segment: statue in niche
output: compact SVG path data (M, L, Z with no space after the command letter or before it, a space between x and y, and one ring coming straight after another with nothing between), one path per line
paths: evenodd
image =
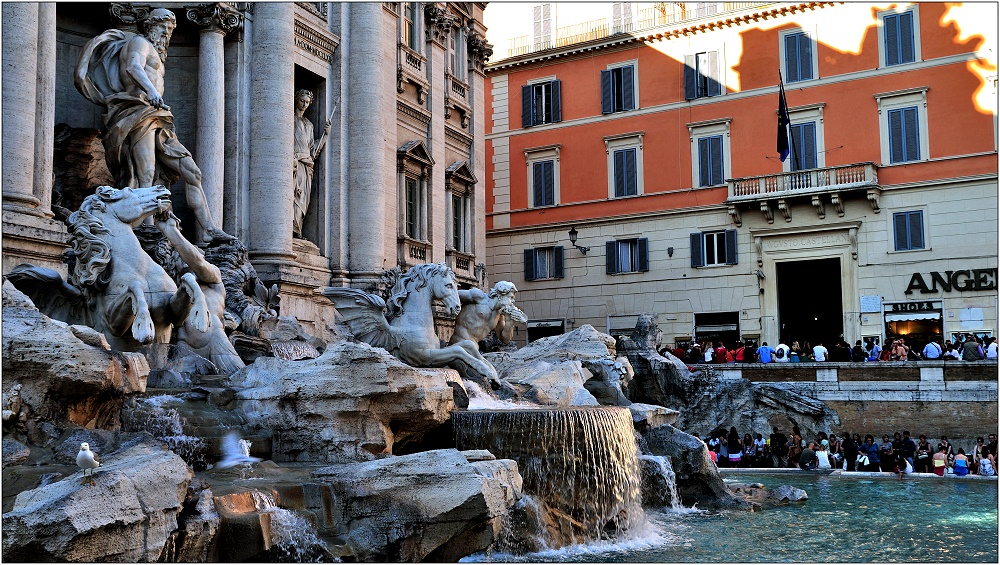
M487 294L477 288L459 291L462 307L457 316L453 336L448 343L455 344L465 340L470 340L477 344L485 339L493 330L501 343L506 344L512 339L515 323L527 323L527 316L513 304L517 290L513 283L506 281L499 281Z
M314 95L310 90L301 89L296 92L295 99L294 144L294 159L293 178L295 190L294 197L293 236L301 238L304 219L309 205L312 187L314 164L325 144L332 126L332 116L326 120L323 132L319 139L314 139L314 127L312 122L303 115L313 101Z
M116 29L109 30L86 43L75 70L74 82L77 88L88 100L106 108L103 116L106 129L103 139L109 169L115 175L117 187L148 187L158 184L169 185L180 178L184 180L187 203L197 220L197 239L202 242L217 240L233 240L214 221L202 187L202 174L191 153L178 139L174 130L173 115L163 99L165 67L167 48L176 24L176 17L169 10L158 8L151 11L143 23L142 35Z
M145 251L176 281L186 273L193 273L201 289L210 315L207 329L201 330L194 323L190 316L177 325L177 340L189 346L194 352L211 361L220 374L229 375L246 366L225 333L225 320L226 288L219 268L206 260L201 251L187 240L181 233L178 218L168 211L153 215L154 227L141 226L138 235Z

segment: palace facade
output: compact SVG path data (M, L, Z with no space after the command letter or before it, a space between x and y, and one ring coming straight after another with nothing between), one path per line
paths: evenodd
M958 334L996 335L997 329L997 10L996 5L927 3L611 3L604 21L575 22L561 3L510 5L506 38L490 37L499 51L488 66L486 236L490 276L516 283L519 304L532 319L520 342L590 324L613 335L630 331L639 313L654 312L668 342L751 339L770 342L854 340L907 336L920 349L932 335L951 340ZM783 79L790 121L791 153L783 162L778 157L779 70Z

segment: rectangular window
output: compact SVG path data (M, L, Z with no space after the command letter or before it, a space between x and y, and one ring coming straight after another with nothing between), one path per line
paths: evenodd
M552 37L552 3L548 3L539 5L533 7L533 16L534 24L533 28L534 50L546 49L553 46Z
M719 60L719 51L709 51L685 56L684 81L685 99L689 100L704 97L721 95L722 91L720 79Z
M794 158L791 164L791 171L805 170L817 168L817 149L816 126L816 122L805 122L807 123L793 124L790 127L792 135L792 144L794 147Z
M635 272L648 272L648 238L637 238L622 240L610 241L606 242L606 274L612 274Z
M614 151L614 173L615 197L633 196L638 193L637 188L636 148L628 148Z
M550 160L532 162L533 186L533 206L538 207L555 205L554 168L554 161Z
M525 280L528 281L544 279L552 279L563 278L563 260L564 254L562 246L554 246L540 248L526 249L524 253Z
M527 127L561 121L561 81L556 80L545 82L522 86L522 127Z
M632 2L612 2L613 33L629 32L633 30Z
M460 251L465 251L464 239L466 222L465 197L456 195L452 197L452 221L453 249Z
M893 213L895 251L919 250L925 248L923 228L922 211L911 211L907 212Z
M888 123L890 163L895 163L920 160L920 145L917 106L888 110Z
M418 180L408 177L405 180L406 217L405 215L406 236L415 239L419 239L419 197Z
M636 108L635 99L635 67L630 64L601 71L602 107L602 113L607 114L621 111L632 110Z
M698 138L699 187L717 186L724 183L724 170L723 139L722 135L711 136Z
M736 239L736 230L724 230L726 231L698 232L690 234L691 250L691 266L695 268L700 267L718 265L738 265Z
M404 41L408 47L416 51L418 50L418 43L416 25L417 2L406 2L404 5L404 24L403 28L404 34Z
M915 62L914 21L912 10L903 13L883 15L883 29L885 62L886 66Z
M787 82L793 82L813 79L812 50L812 40L806 33L800 32L798 33L791 33L784 36L785 58L785 78Z

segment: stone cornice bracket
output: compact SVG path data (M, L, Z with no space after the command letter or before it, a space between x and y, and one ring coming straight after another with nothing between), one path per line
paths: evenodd
M788 202L783 198L780 199L778 199L777 204L778 209L779 209L787 222L792 222L791 208Z
M858 227L852 227L848 229L848 234L850 241L852 257L855 261L858 257Z
M736 205L731 204L727 206L727 211L737 228L742 226L742 216L740 211Z
M824 204L818 195L813 195L811 199L812 203L816 210L818 215L819 219L825 219L825 206Z
M425 29L428 40L432 40L443 45L445 42L451 30L456 24L455 17L449 13L446 9L433 4L425 4Z
M773 212L770 207L768 201L760 201L760 209L766 219L768 224L773 224L774 221Z
M241 27L244 19L243 14L235 9L227 3L210 3L197 5L186 9L186 15L188 20L194 23L204 31L215 31L224 35Z
M110 4L109 10L109 14L114 25L120 30L138 33L139 23L147 17L150 11L149 6L136 6L132 3L119 3L115 2Z
M483 73L488 60L493 55L493 45L487 43L485 38L474 31L470 31L467 42L469 61L474 71Z
M867 190L867 198L869 201L874 212L876 213L880 213L880 202L881 188L871 188Z

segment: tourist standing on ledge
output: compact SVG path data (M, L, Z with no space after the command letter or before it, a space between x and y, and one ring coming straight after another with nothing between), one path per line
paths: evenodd
M852 472L856 470L857 457L859 448L858 444L854 441L848 433L845 432L842 434L843 438L841 445L844 460L846 463L846 470Z
M768 346L767 342L763 342L761 346L757 349L755 355L758 362L765 364L772 362L772 354L774 350Z
M813 348L813 357L816 362L822 362L826 361L829 354L829 352L826 347L823 346L823 342L820 340Z
M925 360L936 360L942 357L943 353L943 349L936 339L933 339L924 347L922 355Z

